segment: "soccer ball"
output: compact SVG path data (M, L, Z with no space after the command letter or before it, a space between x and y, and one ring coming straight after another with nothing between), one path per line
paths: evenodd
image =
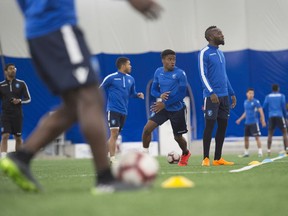
M173 164L175 164L179 162L180 158L180 156L177 152L173 151L171 152L169 152L167 156L167 159L168 163Z
M159 165L157 160L151 156L146 153L138 152L131 151L121 156L118 163L113 167L112 168L113 173L116 178L126 183L138 186L148 186L152 184L156 178L159 169Z

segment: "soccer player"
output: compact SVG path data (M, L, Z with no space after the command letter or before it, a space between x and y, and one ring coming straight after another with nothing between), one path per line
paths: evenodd
M238 124L245 118L244 142L244 154L239 157L249 157L249 138L250 136L254 136L257 143L258 151L258 157L262 157L263 155L260 138L261 133L259 127L259 122L258 113L260 113L260 119L262 126L262 127L266 127L266 125L264 113L260 103L259 100L255 99L254 96L254 89L252 88L248 88L246 94L247 98L244 103L244 112L241 116L241 117L236 120L236 124L240 125Z
M104 88L108 94L107 110L108 116L108 121L110 129L110 136L108 140L108 144L110 156L110 161L111 163L115 162L116 143L118 136L122 129L125 123L128 112L128 105L129 97L139 98L144 99L144 94L141 92L136 93L135 82L134 78L130 75L132 66L130 60L125 57L119 57L116 61L116 66L118 71L109 75L105 77L100 87Z
M221 50L219 50L219 45L224 45L224 36L221 30L215 26L209 26L205 32L205 37L209 44L199 52L199 66L200 76L203 86L204 109L205 123L205 127L203 137L203 150L204 148L202 166L210 166L209 153L213 129L216 122L217 121L218 126L215 139L216 144L213 165L217 166L220 165L232 165L235 163L224 160L221 156L222 152L223 144L225 137L228 120L230 113L230 108L229 95L232 100L231 108L236 107L236 99L234 91L227 76L225 56Z
M70 127L75 123L79 123L82 132L91 147L96 176L95 192L112 192L125 189L132 189L128 186L115 180L111 173L109 161L107 159L105 117L103 110L103 104L102 93L98 85L98 78L90 62L90 54L82 33L77 24L77 19L74 0L43 0L39 1L31 0L18 0L18 3L23 13L25 20L26 35L31 55L37 71L52 92L62 97L62 104L50 115L48 114L43 117L36 128L26 141L22 149L14 153L9 153L5 158L0 160L0 168L18 184L23 189L29 191L38 191L40 186L30 171L30 166L32 159L38 151L47 145L54 139ZM156 4L153 0L129 0L129 3L137 10L145 16L149 18L157 18L160 6Z
M14 64L10 63L4 66L4 71L6 79L0 83L0 97L2 101L1 124L2 122L1 130L2 134L1 141L1 157L5 157L7 153L8 145L8 140L11 134L13 134L15 141L15 149L16 151L20 149L22 142L22 127L23 115L22 104L27 104L31 102L31 99L29 91L25 81L16 79L16 73L17 69Z
M288 146L286 118L286 110L285 105L286 101L285 99L285 95L284 95L278 91L280 91L279 85L277 84L273 84L272 87L272 93L268 94L265 98L265 100L263 104L263 109L268 108L269 123L267 124L269 125L268 130L267 151L269 157L271 155L271 151L272 139L275 129L277 126L281 131L283 136L284 152L285 150L287 155L288 151Z
M155 71L154 78L151 89L151 95L157 98L161 98L162 101L156 102L151 107L152 114L150 118L146 124L143 130L142 137L143 147L145 152L148 152L149 147L151 140L151 134L155 128L167 121L169 119L171 123L175 140L178 144L182 151L182 155L178 164L180 166L188 166L188 160L191 154L187 147L187 142L183 136L184 133L187 133L186 116L186 108L185 104L183 100L186 94L187 80L185 72L179 68L175 67L176 61L176 54L173 50L167 49L162 52L161 55L163 66L164 67L160 67Z

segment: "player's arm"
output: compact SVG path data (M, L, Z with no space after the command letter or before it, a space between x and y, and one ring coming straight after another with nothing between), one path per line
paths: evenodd
M242 120L246 118L246 112L244 112L241 116L241 117L236 120L236 124L240 125L238 124L240 124Z
M208 60L209 60L207 55L205 55L205 51L203 50L202 50L199 55L199 68L201 81L205 89L209 92L212 103L219 103L219 101L218 97L214 92L212 87L210 83L207 75L208 71Z
M285 119L287 118L286 107L286 102L285 95L282 94L282 101L281 102L283 115Z
M141 92L137 92L136 90L135 81L133 78L133 84L131 85L130 92L130 96L136 98L144 99L144 94Z
M262 127L266 127L265 117L264 112L262 107L260 107L259 106L258 111L260 114L260 121L262 125Z
M179 77L179 86L178 90L176 94L172 96L170 95L168 99L168 100L162 102L166 105L164 106L168 106L174 103L181 101L185 98L186 94L187 82L187 78L185 72L183 71Z
M19 99L22 104L27 104L31 102L31 97L27 86L25 82L23 82L23 95L22 99Z
M112 79L112 76L108 76L110 75L106 76L102 82L99 87L100 88L104 89L106 91L110 84Z
M228 78L227 76L227 79L228 93L231 97L232 102L231 107L232 108L234 108L235 107L237 103L237 99L235 95L235 93L232 87Z
M132 7L133 7L147 18L150 19L154 19L158 18L160 13L162 9L162 7L153 0L128 0Z
M158 79L158 72L156 71L154 75L154 77L151 88L151 95L156 98L160 98L161 95L159 82Z

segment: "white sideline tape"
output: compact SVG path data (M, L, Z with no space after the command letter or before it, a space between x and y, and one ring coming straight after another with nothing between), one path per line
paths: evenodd
M261 163L253 165L246 166L242 168L233 170L228 171L232 173L239 172L240 172L252 169L252 168L268 163L270 163L276 160L281 159L287 156L283 155L282 155L274 158L272 158L268 161L263 160Z

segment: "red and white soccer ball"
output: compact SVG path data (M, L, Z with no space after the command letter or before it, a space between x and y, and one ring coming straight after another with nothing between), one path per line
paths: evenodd
M113 168L113 173L116 178L126 183L138 186L148 186L152 184L156 178L159 168L159 164L157 160L153 157L147 154L148 153L136 152L132 151L122 155L118 162Z
M180 156L177 152L173 151L171 152L169 152L167 156L167 159L168 163L173 164L175 164L179 162L180 158Z

